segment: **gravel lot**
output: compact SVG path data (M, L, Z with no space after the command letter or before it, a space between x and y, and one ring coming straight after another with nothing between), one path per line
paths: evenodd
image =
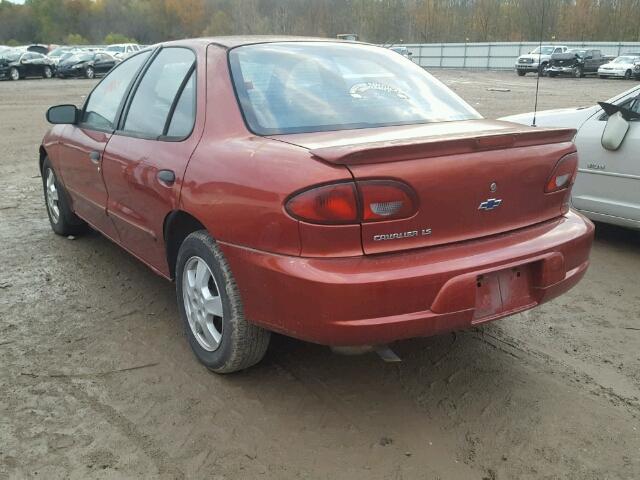
M53 235L47 222L37 167L37 148L46 128L44 109L58 103L80 103L96 82L79 80L0 82L0 174L5 180L0 199L0 478L56 478L371 479L640 479L640 234L598 224L591 270L572 292L542 307L475 330L399 343L393 347L404 360L401 364L385 364L374 355L342 358L325 348L277 337L264 362L247 372L225 377L213 375L197 363L184 338L175 303L174 287L97 233L70 241ZM511 72L442 71L432 72L489 118L533 110L535 76L520 78ZM541 80L540 108L593 104L630 88L635 82L556 78Z

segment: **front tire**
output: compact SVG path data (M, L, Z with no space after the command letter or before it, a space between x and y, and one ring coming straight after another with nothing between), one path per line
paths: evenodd
M67 194L62 185L59 181L52 166L48 158L45 158L42 169L42 177L45 203L52 230L57 234L62 236L77 235L86 231L87 227L86 223L81 219L71 210Z
M522 77L523 76L527 73L526 72L522 70L517 70L517 75Z
M631 70L627 70L625 73L624 79L626 80L630 80L632 77L632 72Z
M9 78L14 81L16 81L20 79L20 75L18 69L14 67L12 67L9 72Z
M539 76L544 77L547 75L548 71L548 63L544 63L539 67L538 74Z
M85 78L90 79L96 78L95 77L95 72L94 68L89 66L85 70Z
M53 77L53 73L51 67L49 66L45 66L43 72L43 78L48 79L52 78Z
M270 338L270 332L247 322L244 315L239 291L227 261L213 238L203 229L189 235L181 245L176 264L176 289L178 306L188 340L198 360L215 373L231 373L253 366L261 360L266 352Z
M573 74L574 78L582 78L584 75L581 67L578 66L573 69Z

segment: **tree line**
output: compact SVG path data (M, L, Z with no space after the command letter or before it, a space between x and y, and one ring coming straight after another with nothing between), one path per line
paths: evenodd
M478 42L495 41L533 41L541 38L545 41L640 41L640 0L28 0L22 5L0 0L0 44L21 44L30 42L72 44L138 42L145 44L186 37L244 34L278 34L334 37L338 34L357 33L361 40L376 43ZM544 9L544 24L541 31L541 20Z

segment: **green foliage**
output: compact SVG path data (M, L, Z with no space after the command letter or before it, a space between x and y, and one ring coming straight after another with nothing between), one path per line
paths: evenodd
M108 45L112 44L131 43L138 43L135 39L127 37L128 36L118 33L113 33L113 32L106 35L102 43Z
M71 33L73 34L68 34L64 39L64 44L69 45L84 45L89 44L89 42L86 38L79 34Z
M7 47L8 46L18 46L22 43L14 39L11 39L6 42Z

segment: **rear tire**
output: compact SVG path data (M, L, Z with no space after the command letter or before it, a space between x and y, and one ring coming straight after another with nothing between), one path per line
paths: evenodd
M78 235L87 231L87 224L81 219L71 210L66 191L60 182L48 158L45 158L42 169L42 177L45 203L52 230L57 234L63 236L74 235Z
M239 291L229 266L222 252L211 236L204 229L188 235L180 247L176 264L176 289L178 306L189 343L198 360L213 372L220 373L232 373L252 366L259 362L265 354L270 340L270 332L250 323L245 319Z
M49 66L45 66L43 72L43 78L48 79L52 78L53 77L53 73L51 67Z
M581 78L584 76L583 71L581 67L578 66L573 69L573 74L574 78Z

